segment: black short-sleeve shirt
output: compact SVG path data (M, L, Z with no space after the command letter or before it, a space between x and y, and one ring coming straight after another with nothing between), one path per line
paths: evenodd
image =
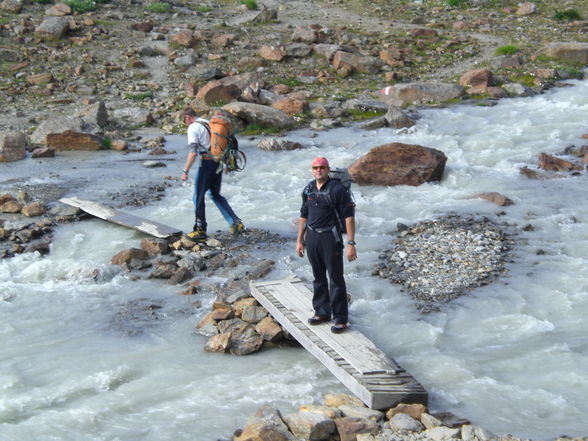
M300 211L300 217L307 219L307 225L313 228L326 228L338 225L338 219L335 209L343 223L345 218L354 216L355 212L355 205L351 199L349 191L337 180L329 179L322 187L319 192L315 180L311 181L305 188L302 194L302 205Z

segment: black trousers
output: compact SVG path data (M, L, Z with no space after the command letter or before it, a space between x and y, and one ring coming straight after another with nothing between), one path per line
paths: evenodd
M339 235L339 241L331 231L320 233L307 229L306 234L306 252L312 267L314 279L313 286L314 293L312 302L315 314L324 317L333 317L336 323L348 323L348 306L346 286L343 271L343 244Z

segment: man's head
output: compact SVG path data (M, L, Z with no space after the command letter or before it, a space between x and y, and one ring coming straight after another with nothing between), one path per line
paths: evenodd
M198 118L198 116L197 112L193 109L189 107L187 107L182 111L181 116L181 121L186 124L191 124L194 120Z
M317 157L313 159L311 166L312 166L312 172L315 179L320 182L327 180L330 169L328 160L324 157Z

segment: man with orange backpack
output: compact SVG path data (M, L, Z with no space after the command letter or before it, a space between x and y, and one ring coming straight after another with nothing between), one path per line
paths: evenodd
M207 223L205 213L205 196L207 192L225 219L229 223L231 232L235 235L242 233L245 228L242 222L234 212L225 198L220 194L222 179L223 165L221 161L223 152L226 147L230 134L230 125L220 112L215 112L210 120L199 118L193 108L187 108L182 111L181 118L184 123L188 125L187 134L189 150L181 177L181 181L186 181L191 167L199 155L201 160L195 176L195 185L193 198L195 209L195 224L192 232L187 234L188 238L197 242L206 240Z

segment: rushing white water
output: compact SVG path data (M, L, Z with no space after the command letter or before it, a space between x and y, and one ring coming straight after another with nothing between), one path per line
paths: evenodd
M423 112L416 126L404 134L391 129L368 132L345 128L320 133L313 139L307 129L292 133L287 137L309 147L301 151L265 152L255 149L253 140L240 140L248 156L247 170L224 179L223 192L247 226L277 232L293 238L302 188L310 178L309 161L318 154L330 157L333 166L346 166L373 147L391 141L414 143L442 150L449 158L442 183L413 187L353 187L357 205L359 260L346 266L347 283L354 300L351 309L351 322L427 387L432 410L448 410L494 432L541 439L588 434L588 321L588 275L584 271L588 261L588 208L584 202L588 174L546 181L531 180L519 174L520 166L535 166L538 152L557 153L570 144L582 145L579 135L588 132L588 81L531 98L502 100L496 107L462 106ZM130 281L109 263L112 255L139 242L143 235L96 219L58 227L50 256L22 255L0 262L0 440L210 440L231 435L261 404L268 403L288 413L301 403L318 402L325 392L347 392L327 370L302 349L271 350L245 357L204 353L205 337L194 334L194 326L210 305L212 295L178 296L178 289L159 281ZM391 245L391 235L399 221L407 224L449 213L497 215L500 210L507 213L497 219L521 226L532 224L535 231L521 232L508 275L427 315L418 314L410 298L398 287L370 275L380 253ZM176 162L169 162L166 170L145 171L137 161L122 164L114 152L92 154L108 171L94 169L89 154L68 155L75 167L60 173L88 182L68 194L85 196L123 188L134 180L179 173L183 164L184 136L171 136L167 147L178 151ZM165 199L136 211L142 215L188 231L192 225L191 185L168 188ZM282 278L291 272L309 281L309 262L295 257L293 244L266 251L278 263L269 278ZM42 170L68 162L60 158L40 164L26 161L0 167L3 174L31 168L31 182L48 182L54 178ZM470 196L485 191L499 191L515 201L513 206L501 208ZM211 203L207 212L211 229L228 228ZM201 309L192 303L197 299L203 302ZM163 306L151 311L150 304Z

